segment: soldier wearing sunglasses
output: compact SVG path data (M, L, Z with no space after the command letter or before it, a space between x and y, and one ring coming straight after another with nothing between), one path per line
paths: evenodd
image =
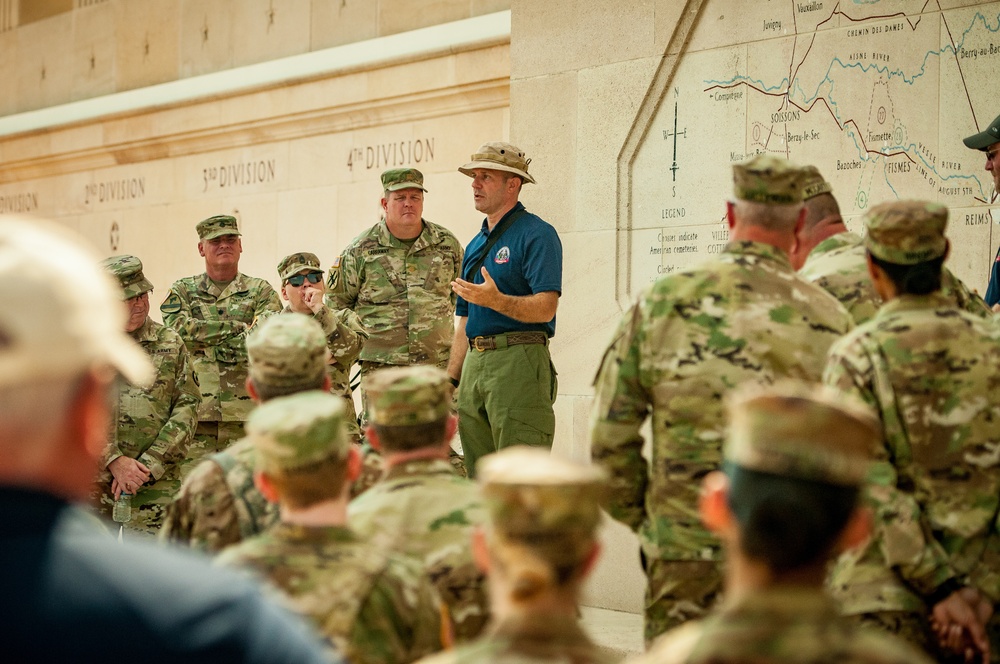
M281 284L281 296L287 303L283 311L310 315L321 325L326 336L330 355L327 373L331 381L331 393L343 397L347 408L347 432L354 442L359 442L360 436L349 379L349 370L356 359L368 335L355 312L349 309L331 309L324 304L324 274L317 256L312 253L303 252L288 255L280 261L277 268Z

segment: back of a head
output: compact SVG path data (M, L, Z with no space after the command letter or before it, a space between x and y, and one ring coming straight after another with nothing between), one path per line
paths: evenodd
M309 316L296 313L284 313L267 318L248 338L246 344L249 361L249 376L261 401L309 390L321 389L325 380L328 355L325 336L319 323Z
M747 161L733 166L733 174L735 207L739 223L789 235L793 233L802 206L803 194L802 182L804 175L804 170L782 158L769 155L758 155Z
M909 200L901 200L880 204L870 209L864 218L866 229L865 246L874 263L881 268L893 283L898 294L927 295L940 289L943 264L947 254L948 244L945 234L948 212L946 207L932 202Z
M802 184L803 198L806 214L803 231L807 234L820 222L843 223L838 202L832 192L832 185L825 180L817 168L812 165L805 165L803 169L803 180Z
M559 458L542 449L516 445L481 459L477 468L477 476L487 507L491 556L508 583L508 596L514 601L525 602L548 591L574 586L581 578L583 564L594 548L606 486L606 476L600 468Z
M405 367L396 367L380 370L371 375L366 384L369 408L369 420L376 431L380 445L386 452L401 452L441 446L446 442L446 422L450 412L450 402L452 389L449 377L443 370L427 365L416 365Z
M283 503L295 508L304 508L322 501L338 498L342 494L345 483L346 461L352 445L346 433L346 411L342 399L325 391L311 390L272 399L256 408L251 414L246 425L247 437L254 446L256 471L266 474L279 491Z
M730 404L730 434L724 450L724 467L730 478L729 506L740 525L740 545L743 554L781 573L823 562L856 507L859 488L866 478L871 449L879 442L878 422L871 410L830 387L789 381L765 388L754 387L735 395Z

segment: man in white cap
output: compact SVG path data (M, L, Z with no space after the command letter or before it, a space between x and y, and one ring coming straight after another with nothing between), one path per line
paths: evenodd
M97 266L97 257L82 249L74 238L38 220L0 219L0 589L0 636L5 661L113 661L131 650L144 662L323 662L324 653L302 625L260 598L259 590L199 559L144 543L118 543L72 504L86 500L109 435L117 377L139 385L151 385L154 371L142 349L124 332L125 313L116 284Z
M458 297L456 312L458 319L448 370L453 384L459 388L459 430L469 474L474 475L477 458L516 444L551 447L555 424L553 405L557 392L557 377L549 355L548 342L555 333L555 317L561 291L562 265L562 246L555 228L530 212L518 200L523 183L536 183L528 171L530 161L520 149L506 142L485 143L459 171L471 178L476 210L486 215L481 230L466 247L461 276L451 284Z

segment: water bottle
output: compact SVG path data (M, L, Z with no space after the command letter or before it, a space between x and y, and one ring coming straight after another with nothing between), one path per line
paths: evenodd
M125 523L129 522L131 518L132 498L131 494L122 492L119 497L114 503L112 517L113 521L119 523Z

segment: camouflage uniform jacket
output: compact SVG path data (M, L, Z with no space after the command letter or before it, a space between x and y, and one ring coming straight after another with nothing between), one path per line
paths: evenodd
M144 324L131 335L145 350L155 366L155 381L150 388L140 388L122 383L117 404L117 426L114 437L106 451L102 468L120 456L136 459L149 468L154 479L163 478L167 470L183 458L197 423L197 410L200 398L184 343L176 332L147 318Z
M924 600L949 579L978 587L995 601L1000 600L1000 544L997 521L1000 510L1000 332L993 323L955 308L945 296L937 294L929 296L902 296L884 304L874 318L838 342L831 350L823 381L865 400L880 414L884 435L883 443L873 454L876 460L867 493L875 515L875 534L863 550L841 557L830 578L831 588L847 614L881 611L924 611Z
M355 313L347 309L333 310L325 306L312 316L322 327L327 337L327 346L331 355L327 371L331 384L330 392L344 398L349 415L347 423L349 434L356 440L360 439L361 433L357 423L356 411L351 389L349 372L368 336ZM287 305L282 313L291 313L291 308Z
M201 461L184 481L179 491L167 509L160 536L164 539L179 542L201 551L213 553L262 532L279 520L277 506L266 501L256 488L253 481L254 459L254 447L249 439L244 438L223 451Z
M849 310L857 326L871 319L881 304L881 299L875 290L868 273L866 259L866 251L861 237L854 233L846 232L832 236L821 242L811 251L799 273L804 278L819 285L836 297ZM962 281L945 268L942 278L942 292L952 298L956 306L969 312L984 317L992 317L992 312L981 297L970 291Z
M278 507L267 501L255 486L253 478L255 463L254 447L249 439L242 439L222 452L213 455L199 463L185 480L167 510L160 537L165 540L175 541L202 551L213 553L263 532L279 520ZM352 487L352 496L356 496L376 483L382 472L382 458L365 446L362 472Z
M638 532L645 556L665 560L719 560L719 542L701 524L697 512L701 476L719 467L725 428L724 397L741 383L769 384L784 376L819 382L828 346L853 326L849 314L831 295L795 274L785 253L768 244L732 241L717 258L691 269L659 279L626 312L603 359L596 381L596 395L591 421L592 458L607 469L611 477L610 514ZM649 465L642 455L641 425L651 413L653 442Z
M723 607L703 620L689 622L658 639L645 654L631 660L632 664L715 664L752 662L756 664L821 664L832 662L847 664L929 664L932 660L925 654L899 638L876 630L858 629L840 618L835 604L818 589L786 587L757 591Z
M320 632L334 643L353 664L404 664L441 649L439 604L433 588L415 560L394 556L376 541L362 541L347 527L305 527L281 522L268 531L223 552L216 560L221 564L247 568L276 588L287 607L312 620Z
M192 355L194 369L201 391L202 399L198 421L244 421L254 405L246 392L247 364L245 335L258 319L282 310L277 294L267 281L238 273L234 280L221 290L204 274L180 279L174 283L160 308L164 322L180 334Z
M378 535L392 538L393 549L423 561L428 574L448 608L457 642L467 641L479 635L488 620L489 610L485 576L477 569L471 553L472 530L487 518L477 484L458 476L450 462L445 460L416 460L390 467L383 480L349 504L349 520L354 530L367 537Z
M463 248L452 233L440 225L424 221L424 229L411 246L395 238L383 220L354 239L334 264L329 273L327 301L335 309L347 308L356 312L370 335L359 356L362 361L394 365L431 364L443 367L447 364L453 335L456 297L450 286L451 281L460 276Z
M489 663L528 664L561 663L584 664L609 664L617 660L594 644L580 626L575 618L547 613L543 615L527 614L518 619L508 619L490 628L485 636L467 645L423 659L420 664L485 664Z

